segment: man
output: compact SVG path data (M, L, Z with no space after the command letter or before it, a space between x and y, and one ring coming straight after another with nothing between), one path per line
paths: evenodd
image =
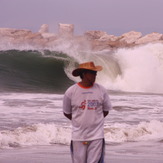
M72 121L72 134L71 149L72 159L73 163L104 163L104 131L103 127L104 123L104 119L108 114L111 108L111 104L108 95L107 91L100 85L95 82L97 71L102 71L102 66L95 66L93 62L85 62L87 63L80 64L79 67L72 72L72 75L76 77L80 75L81 81L75 84L68 89L65 93L63 101L63 111L65 116Z

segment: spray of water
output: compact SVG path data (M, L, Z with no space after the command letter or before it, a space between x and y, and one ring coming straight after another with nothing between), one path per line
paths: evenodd
M152 43L145 45L139 46L132 48L120 48L115 51L91 52L88 43L86 42L82 46L78 44L73 40L66 41L62 40L55 46L52 45L48 47L48 51L57 51L65 53L73 59L66 66L65 71L68 77L76 82L80 80L72 77L71 72L76 67L76 63L80 63L90 61L94 61L96 65L103 65L103 71L98 73L97 82L103 85L108 89L113 90L133 92L157 93L163 93L163 85L162 87L163 79L163 43ZM14 47L10 45L4 45L0 43L0 50L7 50L11 48L21 50L45 50L36 47L32 47L27 45L18 45Z

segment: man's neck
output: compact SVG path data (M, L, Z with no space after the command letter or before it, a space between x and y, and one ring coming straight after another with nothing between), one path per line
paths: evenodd
M80 85L84 87L92 87L94 83L87 82L83 81L79 82Z

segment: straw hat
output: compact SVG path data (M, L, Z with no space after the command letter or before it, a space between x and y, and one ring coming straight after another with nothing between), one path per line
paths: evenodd
M83 71L84 70L100 71L102 70L102 66L95 66L93 62L87 62L85 63L79 64L79 67L74 70L73 69L72 75L76 77L76 76L80 76L80 75Z

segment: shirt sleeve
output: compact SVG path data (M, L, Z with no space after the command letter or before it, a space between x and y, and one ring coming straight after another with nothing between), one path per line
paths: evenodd
M71 114L72 113L71 100L65 93L63 100L63 112L67 114Z
M112 109L112 107L110 99L108 95L107 91L105 91L104 96L103 110L104 111L108 111Z

